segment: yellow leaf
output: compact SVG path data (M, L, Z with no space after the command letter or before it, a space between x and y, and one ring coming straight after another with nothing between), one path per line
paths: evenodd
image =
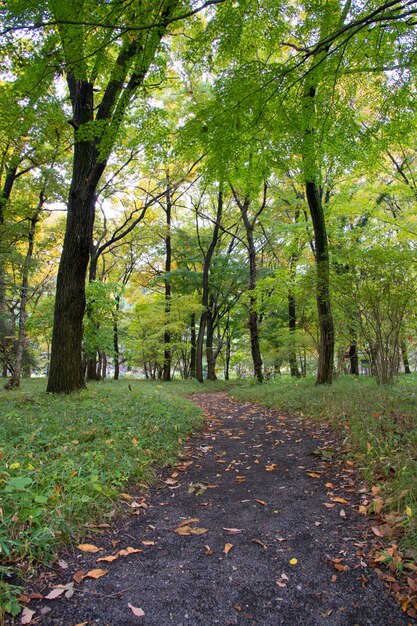
M408 517L412 517L413 516L413 512L411 508L408 506L406 506L406 514Z
M135 438L137 437L133 437L131 441L134 446L137 446L138 444L138 440Z
M229 543L226 543L224 547L223 552L227 555L233 547L233 544Z
M85 574L84 578L90 578L97 579L107 574L109 570L99 569L93 569L91 570Z
M94 553L100 551L101 549L96 546L92 544L79 544L77 547L80 551Z
M293 559L290 559L289 563L292 565L296 565L298 562L299 561L295 558L291 558Z
M319 474L312 472L307 472L307 475L312 478L319 478L321 477L320 474Z

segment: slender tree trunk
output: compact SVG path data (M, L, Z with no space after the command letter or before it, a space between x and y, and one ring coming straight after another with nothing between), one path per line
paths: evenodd
M264 378L263 371L263 365L260 348L259 327L259 317L256 308L257 302L254 294L257 280L257 273L256 250L254 240L254 228L256 220L266 203L266 191L267 187L265 183L264 190L264 200L263 204L251 221L248 214L250 201L247 197L242 203L236 192L232 189L236 201L241 212L246 234L249 265L249 281L248 285L249 299L249 315L248 326L250 334L251 351L254 371L254 375L259 382L263 382Z
M171 270L172 261L171 228L172 206L169 184L169 178L167 175L166 208L165 206L166 220L166 225L165 248L166 252L165 265L165 321L166 329L164 333L164 364L162 377L164 381L171 381L171 363L172 359L171 348L171 333L168 326L170 322L172 292L171 287L171 279L166 276Z
M331 384L333 379L334 357L334 327L330 297L330 274L327 233L322 203L315 182L306 182L306 194L314 229L315 239L316 265L316 295L320 334L319 357L316 384Z
M213 348L214 328L215 323L212 312L213 302L211 302L211 306L208 311L207 322L206 348L207 368L207 379L213 381L218 380L215 372L215 367L216 361Z
M0 348L2 363L2 374L6 379L8 372L8 353L11 342L12 326L7 308L6 299L6 275L3 262L2 263L3 256L1 253L3 244L2 239L4 223L5 219L4 214L4 209L10 199L11 192L16 179L17 171L17 166L13 165L7 170L4 184L0 196L0 343Z
M101 376L102 380L106 379L107 375L107 357L106 352L103 351L101 357L101 362L102 360L101 367Z
M8 388L19 387L22 365L23 356L26 344L26 332L27 310L30 268L32 261L34 249L35 235L36 225L45 200L43 190L40 194L38 206L29 221L28 248L22 271L22 279L20 300L19 313L19 328L15 360L13 371L10 381L5 386Z
M118 323L118 314L120 307L120 296L116 294L116 312L114 316L113 331L113 347L114 369L114 380L119 380L120 370L120 357L119 346Z
M359 376L359 361L358 354L357 345L356 341L352 340L350 345L348 354L350 365L350 374L353 375Z
M299 378L302 376L298 368L297 358L295 350L295 344L294 337L296 330L296 303L295 298L291 290L288 294L288 314L289 336L289 358L290 370L291 376Z
M406 343L403 339L400 343L400 347L402 359L403 360L404 370L405 374L409 374L412 372L411 371L408 358L407 347Z
M204 258L202 285L202 298L201 302L203 310L200 320L199 330L196 345L196 378L201 384L204 380L203 375L203 362L204 340L208 315L208 309L210 288L209 281L209 275L212 258L218 241L223 207L223 192L221 188L218 194L218 198L216 220L213 231L212 238Z
M190 341L191 345L190 360L190 377L195 379L196 375L196 333L195 316L194 312L191 317L191 330L190 328L191 336Z

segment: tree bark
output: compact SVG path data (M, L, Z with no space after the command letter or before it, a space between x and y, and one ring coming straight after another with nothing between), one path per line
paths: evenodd
M191 347L190 358L190 377L195 379L196 375L196 333L195 316L194 312L191 317L190 330L191 335L190 338Z
M296 303L295 298L291 290L288 294L288 316L289 338L289 358L290 370L291 376L299 378L302 376L298 368L297 357L296 357L294 336L296 331Z
M350 374L353 375L359 376L359 361L358 354L357 345L356 341L351 341L348 354L350 365Z
M316 268L316 295L320 334L319 357L316 384L331 384L333 378L334 356L334 327L330 297L330 275L328 243L323 207L316 183L312 181L306 181L306 194L312 220L315 238Z
M208 316L208 309L210 289L209 281L209 277L212 258L218 241L223 208L223 192L221 188L218 193L218 198L216 218L211 241L204 257L202 285L202 297L201 302L203 310L200 320L199 330L196 345L196 378L201 384L204 380L203 373L203 361L204 339Z
M408 358L407 347L406 343L403 339L400 344L401 355L402 357L404 369L405 374L409 374L412 372L411 371Z
M213 344L215 321L213 314L213 303L211 298L210 306L208 310L207 321L206 349L207 369L207 379L213 381L217 380L215 369L216 361Z
M166 329L164 333L164 362L162 378L165 381L171 381L171 363L172 359L171 348L171 333L169 328L171 309L171 302L172 294L170 278L166 275L171 272L172 258L171 231L172 205L169 184L169 178L167 175L166 208L165 206L166 220L166 225L165 248L166 252L165 263L165 321Z
M16 353L13 372L9 382L4 386L8 388L16 388L20 386L20 381L23 356L26 344L26 330L28 293L29 289L29 281L30 269L33 257L36 225L45 200L44 193L42 190L39 197L39 203L33 215L29 220L28 245L27 253L25 259L22 272L22 279L19 310L19 328Z

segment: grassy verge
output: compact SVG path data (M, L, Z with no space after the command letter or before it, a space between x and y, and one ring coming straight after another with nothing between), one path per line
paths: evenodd
M13 589L3 581L8 581L6 574L14 569L23 573L35 565L50 561L59 546L80 538L85 523L101 519L114 507L115 500L127 482L149 483L154 466L165 466L174 463L187 435L202 423L201 411L183 396L203 389L196 382L163 384L134 381L109 382L93 384L86 391L69 396L53 396L45 394L45 381L26 381L20 390L10 392L0 391L0 614L2 605L13 609L13 602L8 596ZM210 385L205 385L204 390L210 390Z
M245 384L233 390L233 396L238 399L253 401L288 412L303 414L306 418L330 422L343 432L355 458L357 464L374 487L381 492L380 504L383 499L384 512L393 511L402 530L402 545L410 556L417 557L417 379L415 375L403 376L396 387L377 387L373 380L365 377L358 379L343 376L331 387L315 387L313 379L295 380L285 377L268 382L264 385Z

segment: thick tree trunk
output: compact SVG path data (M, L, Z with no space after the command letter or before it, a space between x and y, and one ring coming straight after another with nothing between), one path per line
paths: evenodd
M74 151L73 173L69 195L67 220L63 248L58 273L54 317L50 370L47 391L55 393L68 393L85 387L82 362L82 322L85 310L85 279L90 253L95 212L96 188L105 164L97 170L94 179L90 178L97 161L96 147L92 139L84 141L75 140ZM93 85L85 80L76 80L70 75L68 81L73 107L73 122L77 128L93 120Z
M168 273L171 272L172 258L171 233L171 227L172 207L170 190L169 185L169 178L167 175L166 208L165 206L166 220L166 225L165 248L166 252L165 265L165 321L166 329L164 333L164 364L162 377L164 381L171 381L171 363L172 359L171 348L171 334L169 328L171 309L171 302L172 294L170 278L166 277Z
M333 378L334 356L334 327L330 297L330 275L328 245L327 234L323 208L320 196L315 182L309 180L306 184L306 195L314 228L316 261L316 295L320 334L319 357L316 384L331 384Z

